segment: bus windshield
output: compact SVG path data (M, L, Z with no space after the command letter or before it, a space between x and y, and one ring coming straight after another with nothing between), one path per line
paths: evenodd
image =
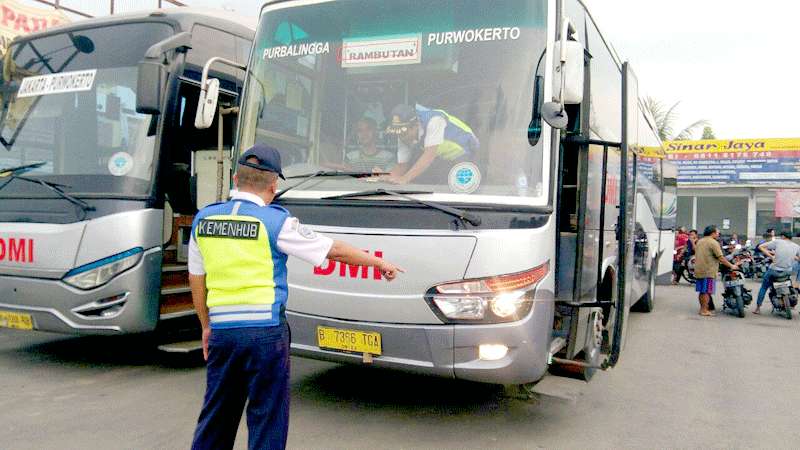
M154 159L155 127L150 116L135 112L137 77L137 64L143 57L148 47L173 33L172 26L160 23L135 23L70 31L15 43L5 55L0 93L2 97L2 115L0 119L0 168L43 162L47 163L27 175L67 185L64 190L77 194L124 195L147 195L151 189ZM0 197L26 195L37 186L26 183L11 183L0 192Z
M390 2L355 0L292 6L292 2L265 7L255 42L240 120L239 151L259 142L276 147L280 152L286 177L333 170L389 173L372 177L321 177L291 190L284 198L321 198L344 193L398 186L432 193L432 198L451 202L527 205L540 204L548 193L543 183L543 139L538 139L539 120L534 120L534 104L543 97L546 3L542 0L510 0L496 3L476 0L394 0ZM289 178L281 188L297 184L298 180Z

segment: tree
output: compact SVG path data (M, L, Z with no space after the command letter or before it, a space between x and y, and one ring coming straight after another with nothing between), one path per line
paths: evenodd
M701 139L716 139L715 135L711 127L712 126L705 126L703 129L702 135Z
M676 109L680 102L678 102L667 108L662 102L650 97L644 97L644 106L652 115L655 120L660 139L663 141L668 140L686 140L690 139L695 130L701 127L708 127L709 123L706 119L698 120L685 127L676 133L675 131Z

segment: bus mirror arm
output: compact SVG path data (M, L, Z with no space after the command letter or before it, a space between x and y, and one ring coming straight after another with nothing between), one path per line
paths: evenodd
M138 73L136 97L136 112L155 115L160 113L162 94L165 85L167 72L165 66L166 62L161 58L168 52L174 50L184 52L189 48L192 35L188 32L182 32L156 43L147 49L144 59L138 63Z
M209 79L208 75L210 68L214 63L218 63L226 65L245 71L247 66L221 57L213 57L208 60L204 66L201 79L201 90L198 101L197 110L195 118L195 127L199 129L208 129L212 124L216 113L218 100L219 88L219 80L215 78Z

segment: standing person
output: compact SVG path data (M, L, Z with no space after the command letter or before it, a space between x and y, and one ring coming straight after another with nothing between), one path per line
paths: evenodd
M767 291L771 285L773 279L778 276L787 274L792 272L795 264L800 258L800 246L791 241L791 231L785 230L781 232L781 238L768 242L763 243L759 245L759 250L772 259L772 263L763 278L759 293L757 299L757 305L754 314L760 314L760 309Z
M456 163L474 158L480 144L472 130L466 123L442 110L429 109L419 105L413 106L401 104L393 108L391 122L387 128L387 133L398 135L397 165L385 179L390 182L398 184L405 184L419 178L431 183L445 183L450 169ZM413 154L419 155L412 163Z
M694 255L694 249L698 241L698 234L697 230L693 229L689 231L689 239L687 242L687 251L685 255L685 259L689 259L690 257Z
M695 250L695 255L696 261L695 266L696 288L699 297L700 309L699 314L703 316L713 316L709 309L711 304L720 263L725 265L732 270L738 269L738 266L730 263L724 256L718 240L720 234L716 226L710 225L705 228L704 233L704 237L698 241Z
M687 248L687 244L689 239L689 235L685 227L679 227L678 232L675 238L674 246L673 265L673 277L672 284L678 284L683 271L684 270L683 261Z
M387 280L392 281L402 269L342 242L317 234L301 224L282 207L270 204L276 192L278 177L283 178L279 153L273 148L257 144L242 154L234 180L237 190L229 201L208 206L199 212L194 220L189 247L189 278L193 300L202 328L203 355L207 362L207 388L192 445L193 449L232 449L244 406L247 400L248 445L250 449L285 449L288 428L289 410L289 360L290 334L285 316L287 296L287 257L292 255L315 265L321 265L327 258L352 265L377 267Z
M768 228L762 236L762 240L757 244L755 252L758 253L762 253L760 247L762 244L770 242L775 240L775 230L772 228Z

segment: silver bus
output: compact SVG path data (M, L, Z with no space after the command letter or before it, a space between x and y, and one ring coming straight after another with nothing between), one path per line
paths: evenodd
M408 271L391 284L368 268L329 262L315 268L290 260L288 320L292 329L292 354L320 360L362 364L481 382L528 386L551 371L586 379L619 361L631 309L653 310L657 278L668 276L675 221L675 168L664 159L653 121L641 108L635 75L606 42L589 12L579 0L392 0L291 0L268 2L262 9L245 81L234 154L258 142L279 148L287 178L276 201L313 228L393 261ZM209 93L198 110L213 118L215 81L203 79Z
M194 315L186 265L186 246L197 199L214 198L215 188L196 182L195 168L216 165L219 142L217 129L202 131L193 127L203 65L211 56L221 56L240 65L222 67L212 74L220 81L219 93L222 104L235 104L242 88L243 70L253 39L255 23L211 11L180 8L127 14L83 21L14 39L2 62L0 129L0 327L87 334L115 334L151 331L163 320ZM223 147L230 148L236 116L228 114L220 125L229 132Z

